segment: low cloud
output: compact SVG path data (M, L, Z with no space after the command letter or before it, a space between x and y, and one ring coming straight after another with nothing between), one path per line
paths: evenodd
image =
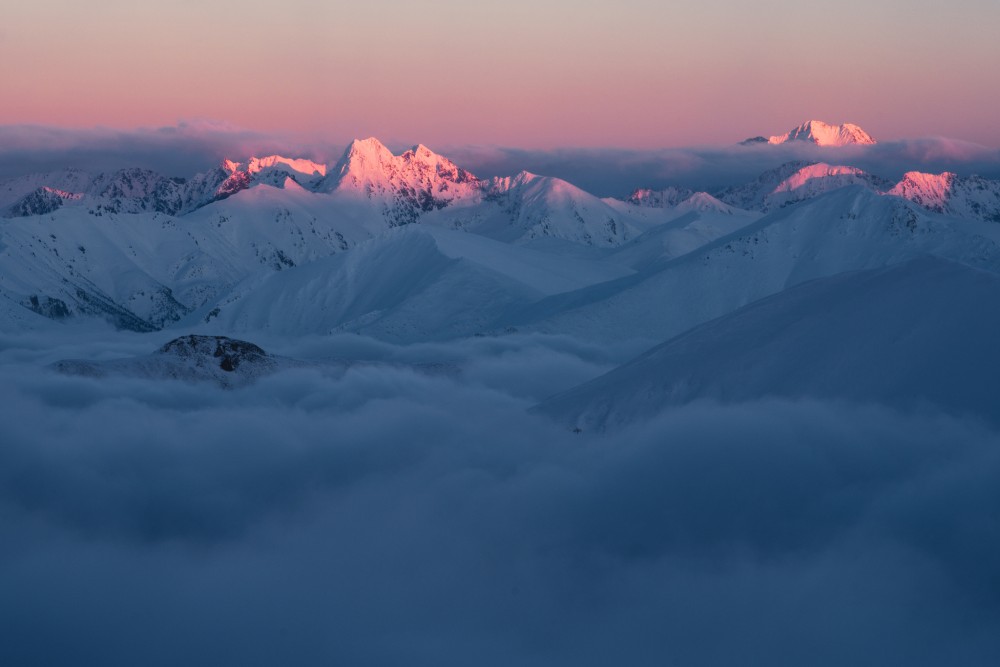
M226 158L239 159L255 155L290 152L300 156L328 160L334 148L305 140L290 133L286 135L250 131L211 121L194 120L171 126L125 130L106 128L76 129L29 125L0 126L0 179L70 167L98 172L128 167L148 168L170 176L188 177L211 168Z
M904 414L879 406L767 399L739 405L692 404L609 436L574 434L525 411L541 393L560 390L614 363L616 357L566 338L477 339L448 346L397 347L356 337L295 342L274 351L322 360L334 356L366 361L335 377L315 370L290 370L235 392L176 382L64 377L43 368L59 355L95 358L148 352L159 342L139 336L96 335L31 342L7 336L0 346L0 620L7 630L0 652L4 664L433 664L437 665L670 664L990 664L1000 653L1000 573L998 434L986 425L933 414ZM455 373L431 373L411 365L436 363L456 367Z
M794 159L854 165L889 179L898 179L905 171L954 171L963 175L975 174L1000 179L1000 150L944 138L927 138L883 143L870 147L823 148L807 144L701 147L643 150L613 149L564 149L544 150L483 146L430 146L481 177L508 176L523 171L562 178L598 196L626 197L636 187L661 188L672 185L713 191L755 179L762 172ZM135 166L153 169L169 176L187 177L210 168L224 158L244 158L254 155L281 153L332 163L340 158L348 142L311 138L289 133L261 133L210 121L189 121L173 126L127 130L100 128L82 130L39 126L0 126L0 179L70 167L102 171ZM409 146L393 144L389 147L398 152Z
M905 172L914 170L938 173L947 170L964 175L978 174L985 177L1000 178L1000 151L965 142L941 138L928 138L879 144L869 147L820 147L805 143L792 143L778 146L764 145L680 148L655 150L573 149L542 151L502 148L455 148L448 153L458 162L480 176L501 176L524 170L565 179L596 195L624 197L637 187L662 188L673 185L713 192L732 185L751 181L763 172L790 161L824 162L857 166L877 175L897 181Z

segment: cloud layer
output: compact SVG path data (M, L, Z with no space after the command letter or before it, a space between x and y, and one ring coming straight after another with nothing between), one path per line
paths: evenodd
M373 360L336 377L303 370L281 373L247 389L225 392L208 386L58 376L41 368L58 356L106 357L148 352L157 341L122 335L111 343L6 337L0 346L0 620L8 630L0 652L4 664L433 664L437 665L670 664L991 664L1000 654L995 627L1000 619L998 437L989 427L931 414L903 414L877 406L764 400L738 405L694 404L608 437L571 433L524 411L541 396L595 375L617 360L567 339L534 337L402 349L356 337L308 342L273 351L320 359L335 356ZM455 372L427 372L435 360Z
M822 148L806 144L788 144L780 146L728 146L640 150L618 149L576 149L532 150L491 146L430 146L481 177L508 176L523 170L564 179L599 196L624 197L637 187L660 188L675 185L712 191L754 179L762 172L794 159L854 165L892 180L911 170L938 172L946 170L1000 179L1000 150L940 137L882 143L869 148ZM190 121L173 126L132 130L93 129L77 130L40 126L0 126L0 180L28 173L73 167L98 171L136 166L153 169L170 176L188 176L209 169L225 157L241 159L254 155L280 153L332 163L341 157L348 141L338 142L288 133L259 133L209 121ZM390 142L390 147L397 152L410 147L406 143Z

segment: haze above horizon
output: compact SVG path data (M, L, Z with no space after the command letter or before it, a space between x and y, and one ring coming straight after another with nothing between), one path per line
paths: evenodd
M611 2L512 0L499 7L447 0L423 2L376 0L363 5L292 0L277 5L256 0L179 1L165 6L110 0L98 6L49 0L6 8L0 35L0 59L18 66L0 69L5 104L0 105L0 123L123 128L169 126L185 119L214 119L260 132L292 131L333 141L376 135L388 143L489 144L536 148L617 146L627 148L728 144L760 133L782 133L810 118L857 123L881 140L936 134L996 147L1000 137L993 115L1000 101L1000 88L982 79L982 72L1000 61L994 26L1000 23L1000 6L984 0L959 0L946 7L937 3L891 0L872 7L858 0L845 0L834 8L777 0L755 3L726 0L680 1L666 5L645 0Z

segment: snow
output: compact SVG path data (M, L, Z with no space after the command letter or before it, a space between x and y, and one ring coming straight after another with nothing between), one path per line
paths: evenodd
M276 155L272 155L264 158L251 158L248 163L247 170L252 174L256 174L266 169L281 166L285 166L296 172L309 176L326 176L326 165L317 163L306 159L302 159L288 158Z
M785 662L845 664L892 654L899 664L995 664L995 589L1000 367L1000 187L971 174L908 174L896 185L851 163L852 150L732 148L750 157L836 153L829 163L789 163L742 184L715 173L723 187L709 193L663 183L623 199L600 198L564 180L525 172L483 180L421 144L396 155L372 139L353 143L335 166L280 155L225 162L182 180L140 169L26 174L0 186L0 497L3 587L13 642L0 642L3 664L21 664L41 647L60 665L59 642L38 642L38 627L84 639L66 644L79 662L101 664L123 635L135 638L109 660L142 665L146 646L174 646L182 664L194 654L224 664L251 664L294 651L327 663L526 664L605 664L622 658L629 664L768 663L786 635ZM719 624L742 628L757 615L759 622L713 652Z
M630 336L642 336L651 342L664 339L747 304L806 281L848 271L877 268L932 254L994 272L1000 265L1000 228L993 224L932 215L900 199L882 196L859 187L843 188L799 204L777 210L676 258L669 255L647 263L634 275L567 294L550 297L523 311L512 325L522 329L549 333L560 332L604 343Z
M876 402L911 410L934 404L960 414L971 413L1000 422L1000 411L994 399L1000 392L1000 357L993 351L1000 332L1000 314L994 309L984 312L981 305L1000 301L1000 276L936 258L924 257L888 268L846 273L800 285L689 330L603 376L541 404L537 410L577 429L612 429L656 415L668 407L705 399L727 402L752 401L771 396L834 399L865 403Z
M858 126L850 123L839 125L833 125L817 120L810 120L782 135L768 137L768 144L781 144L791 141L806 141L821 146L871 145L877 143L868 133Z
M0 185L6 201L24 205L0 229L0 294L13 309L25 308L26 317L105 318L119 327L143 331L172 327L219 325L234 333L252 333L256 327L285 334L353 331L409 342L515 329L568 334L594 341L663 339L806 280L897 263L928 253L988 269L996 254L996 228L984 223L1000 215L1000 188L983 178L910 173L896 186L847 164L792 162L713 195L677 187L635 191L627 200L600 199L562 179L528 173L482 180L421 144L396 156L375 138L353 141L333 170L307 159L273 155L224 165L184 181L133 168L98 175L71 170L22 177Z

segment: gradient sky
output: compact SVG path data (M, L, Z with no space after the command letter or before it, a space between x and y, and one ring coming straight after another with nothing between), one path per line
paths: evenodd
M372 135L389 142L433 145L491 144L537 148L576 146L652 147L731 143L751 135L780 133L809 118L858 123L881 140L923 136L947 136L1000 147L999 41L1000 4L993 0L897 0L826 3L726 0L511 0L489 3L454 0L370 0L350 3L312 0L176 0L168 4L110 0L95 4L65 0L7 3L0 26L0 123L123 128L166 126L202 118L260 131L288 131L337 141Z

